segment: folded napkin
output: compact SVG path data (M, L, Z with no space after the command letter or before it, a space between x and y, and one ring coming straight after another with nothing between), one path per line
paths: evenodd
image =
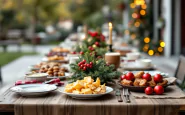
M65 84L59 80L61 79L57 78L54 78L56 79L52 79L48 81L42 82L41 82L34 80L19 80L15 82L15 85L19 85L30 84L44 84L42 83L47 84L53 84L57 86L61 86Z
M169 85L171 86L166 87L164 93L161 95L155 95L157 94L151 95L147 95L143 92L132 92L130 93L134 96L132 97L139 98L151 98L158 99L156 98L160 99L164 99L167 98L165 99L171 98L175 98L173 99L178 98L185 98L185 94L178 86L174 85Z

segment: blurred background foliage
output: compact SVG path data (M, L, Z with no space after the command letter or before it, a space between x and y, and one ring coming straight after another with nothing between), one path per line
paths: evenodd
M111 13L112 9L117 9L119 4L123 1L121 0L46 0L1 0L0 3L0 22L7 25L1 25L10 28L25 28L30 24L39 24L39 23L43 25L52 24L56 23L58 20L65 19L72 19L75 24L83 24L84 22L88 24L93 27L107 21L102 13L102 8L105 4L106 5L110 6L110 11Z

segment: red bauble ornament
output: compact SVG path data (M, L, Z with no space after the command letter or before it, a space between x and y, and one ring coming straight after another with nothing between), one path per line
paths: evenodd
M161 86L155 86L154 88L154 92L159 95L163 94L164 92L164 88Z
M126 79L129 80L134 80L134 78L135 78L133 73L132 72L128 72L126 75Z
M145 73L142 77L142 78L148 80L146 81L150 81L152 79L150 74L149 73Z
M154 81L157 83L162 82L163 78L160 74L156 74L154 77Z
M145 94L149 95L153 94L153 88L152 87L148 87L146 88L145 89Z

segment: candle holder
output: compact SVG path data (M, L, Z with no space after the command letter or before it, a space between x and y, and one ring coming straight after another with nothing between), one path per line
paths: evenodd
M112 45L113 44L109 44L109 52L113 52Z

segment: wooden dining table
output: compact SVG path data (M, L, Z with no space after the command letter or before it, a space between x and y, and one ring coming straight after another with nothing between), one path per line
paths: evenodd
M1 93L0 100L0 112L11 112L16 114L14 115L174 115L178 114L179 109L180 110L185 110L185 100L184 98L176 99L143 99L139 99L134 97L130 93L130 98L131 102L130 103L122 102L118 102L118 101L115 95L114 91L109 94L103 96L98 98L86 100L78 99L74 99L69 96L66 95L57 90L45 96L41 97L23 97L13 92L12 93L9 89L2 94ZM110 87L116 88L117 87L113 84L109 84Z
M19 95L14 92L10 91L10 89L7 89L4 93L0 94L0 114L3 112L10 112L15 114L16 115L174 115L178 114L179 110L185 110L185 98L165 98L161 99L157 98L135 98L132 94L131 92L130 97L131 102L130 103L122 102L118 102L114 91L109 94L93 99L86 100L78 99L74 99L67 95L57 90L52 92L45 96L41 97L23 97ZM117 88L115 84L106 84L115 89ZM176 85L172 85L174 86L168 86L171 87L176 87ZM65 82L64 80L65 84L67 84L66 80ZM122 97L123 99L123 94Z

